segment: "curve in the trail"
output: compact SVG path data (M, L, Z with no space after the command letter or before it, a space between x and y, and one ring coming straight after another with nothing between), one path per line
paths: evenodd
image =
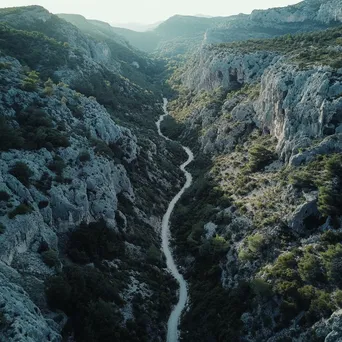
M179 299L170 316L168 321L167 342L177 342L179 338L179 334L178 327L181 315L186 305L188 298L187 284L183 277L179 272L171 251L170 242L170 218L175 206L187 188L189 188L192 183L192 175L184 169L194 160L194 156L192 152L189 148L182 146L188 156L188 160L179 167L184 173L186 177L186 182L182 188L170 203L162 221L162 249L166 257L167 266L173 276L179 282ZM172 140L162 134L160 127L161 123L168 114L167 109L167 99L164 98L164 102L163 107L164 111L164 115L161 115L159 119L156 123L159 135L168 140Z

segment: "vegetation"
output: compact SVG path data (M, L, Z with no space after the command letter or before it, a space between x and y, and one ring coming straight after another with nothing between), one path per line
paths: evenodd
M6 202L10 199L10 195L5 191L0 191L0 201L2 201Z
M275 155L273 151L270 150L266 147L260 144L254 144L249 150L249 161L247 165L247 170L251 172L254 172L259 171L268 164L275 159Z
M67 135L61 131L60 127L56 127L52 120L50 116L48 116L44 110L38 107L32 106L23 111L22 111L17 115L17 119L20 126L20 132L25 142L25 148L30 149L39 149L44 147L51 151L53 148L64 147L69 147L69 139Z
M30 185L30 179L33 175L33 171L28 167L26 163L22 162L17 162L10 170L9 172L15 177L24 185L27 187Z
M26 204L20 204L13 210L8 213L9 218L12 219L16 217L18 215L23 215L30 214L33 210L33 209L30 205Z
M104 260L112 260L117 257L124 255L125 248L124 247L124 243L121 237L113 230L107 227L106 222L102 220L96 223L90 223L89 225L82 223L78 230L73 231L70 237L68 249L68 253L72 260L79 263L84 264L92 262L98 262Z
M5 224L0 223L0 235L5 233L6 229L7 228L3 225Z
M33 92L37 90L38 84L40 79L39 78L39 73L38 73L35 71L30 71L27 76L23 81L22 86L24 90Z
M78 158L80 162L84 163L88 161L90 161L91 157L89 152L87 151L83 151L79 154Z
M55 250L51 249L48 250L43 252L42 251L41 256L43 261L46 265L50 267L54 267L58 265L60 263L59 261L58 254Z
M239 51L243 53L251 53L257 51L274 51L284 54L288 54L292 56L293 60L303 66L310 64L317 63L331 66L335 68L342 68L342 59L338 50L330 47L340 47L342 44L342 27L337 27L322 31L310 33L290 34L270 39L254 39L246 41L240 41L229 43L224 43L216 45L213 45L209 48L218 52L224 49L229 49L233 51Z
M39 65L41 69L40 72L43 79L47 76L52 76L52 74L57 67L66 63L67 61L69 48L62 43L41 33L34 31L32 32L10 28L7 24L0 23L0 38L2 42L2 50L9 55L15 57L21 62L29 66L34 69ZM35 87L36 77L32 74L27 81L28 89L30 91ZM45 54L41 54L43 50Z

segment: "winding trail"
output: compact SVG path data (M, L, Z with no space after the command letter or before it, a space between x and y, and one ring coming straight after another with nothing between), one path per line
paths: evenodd
M174 278L178 281L180 290L179 291L179 300L177 304L174 308L168 320L167 342L177 342L179 338L179 334L178 327L181 315L186 305L188 299L187 284L183 277L179 272L171 251L170 242L170 218L175 206L187 188L189 188L192 183L192 175L184 169L194 160L194 156L192 152L189 148L182 146L188 156L188 160L179 167L184 173L186 177L186 181L183 187L171 201L165 214L162 221L162 249L166 257L167 266ZM160 127L161 123L168 114L167 109L168 100L164 98L163 110L165 115L161 115L159 119L156 123L159 135L170 141L172 140L162 134Z

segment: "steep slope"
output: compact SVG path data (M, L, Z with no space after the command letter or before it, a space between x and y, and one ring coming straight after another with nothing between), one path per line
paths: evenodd
M152 92L157 87L151 80L160 70L155 62L112 40L94 39L40 7L32 7L0 10L0 211L0 294L0 341L61 341L68 338L77 341L105 341L114 338L127 341L163 341L166 331L166 323L173 299L175 284L165 269L165 262L159 251L161 218L170 198L177 192L183 176L175 166L184 157L181 148L158 137L154 122L162 111L159 92ZM141 58L141 68L130 67L132 59Z
M176 134L198 151L192 172L197 176L194 184L182 200L174 217L172 229L180 259L185 266L185 275L190 283L190 309L183 320L183 337L188 341L206 341L211 340L274 341L285 340L298 341L327 340L336 341L340 339L341 313L339 268L341 243L341 183L342 145L341 126L342 90L341 27L317 33L292 35L269 40L255 40L205 47L176 72L170 81L179 94L170 105L170 111L177 122L167 121L163 128L166 134Z

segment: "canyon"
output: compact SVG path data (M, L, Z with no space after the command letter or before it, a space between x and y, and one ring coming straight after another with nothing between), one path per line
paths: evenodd
M38 6L0 9L0 341L128 341L319 341L334 342L342 339L342 280L339 272L342 258L341 208L342 172L342 53L341 4L339 0L307 0L294 5L229 17L211 18L174 16L149 32L135 32L76 15L55 15Z

